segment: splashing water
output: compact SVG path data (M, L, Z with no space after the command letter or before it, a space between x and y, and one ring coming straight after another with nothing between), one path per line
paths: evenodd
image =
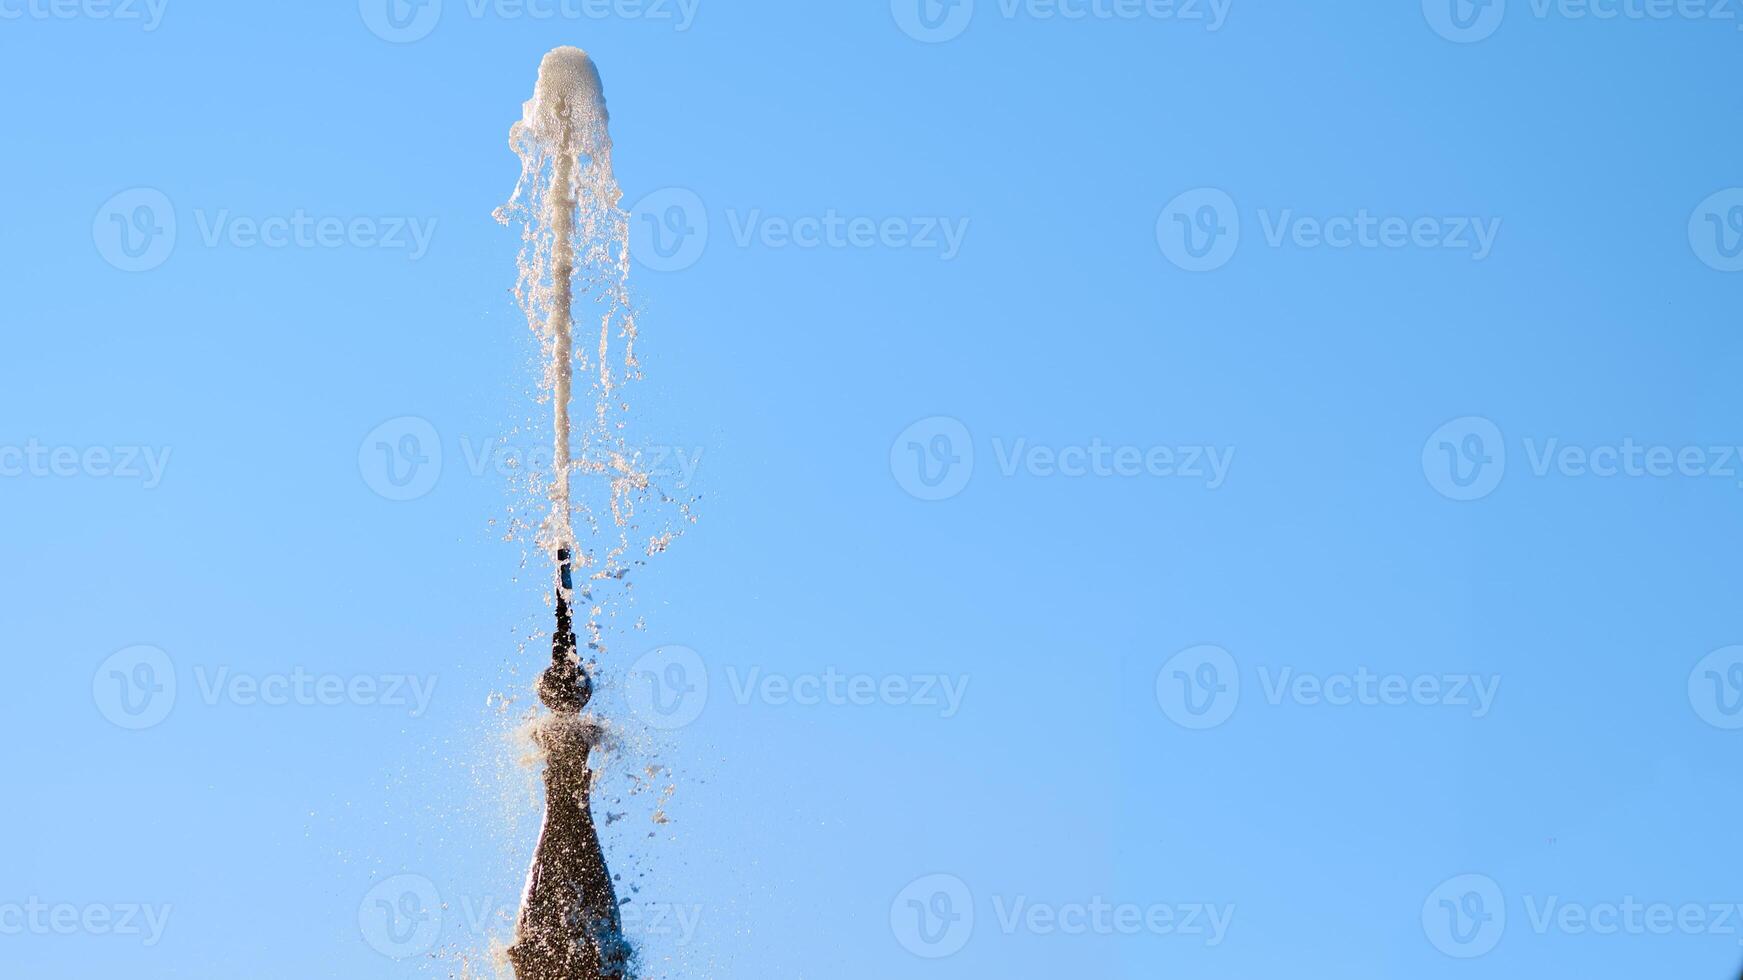
M637 510L651 500L676 505L681 521L693 521L687 504L658 493L623 435L628 404L620 400L620 386L641 377L636 351L637 323L629 292L629 221L613 171L607 109L597 68L581 49L562 46L544 57L533 98L524 104L522 119L511 128L510 144L521 160L521 175L510 201L496 212L498 220L524 222L516 296L543 348L545 365L540 394L553 408L553 461L548 488L549 509L536 534L537 547L551 555L568 546L575 553L578 585L587 608L588 647L595 657L605 649L604 622L628 588L624 578L632 565L664 549L679 531L663 525L638 542ZM594 411L577 428L571 419L571 404L578 371L590 388ZM597 318L597 344L576 348L574 330L578 309ZM572 484L578 477L589 481L579 492Z
M566 550L572 557L575 575L557 586L558 598L576 611L576 624L585 623L586 652L578 666L591 679L606 650L611 621L633 598L629 572L669 546L695 518L688 504L658 489L627 441L629 407L623 386L642 377L636 355L637 325L629 289L629 221L613 171L609 118L598 72L589 56L578 48L561 47L544 56L533 96L510 131L509 143L522 167L513 195L495 214L499 221L523 228L515 296L542 351L539 399L551 406L553 449L549 473L529 474L532 490L546 505L535 522L513 521L514 531L533 530L532 545L554 558ZM588 731L581 757L625 751L617 729L588 714L565 722ZM602 767L580 777L598 792L602 781L629 781L628 791L607 792L601 798L608 808L646 790L633 770L610 775ZM515 729L514 744L523 745L558 719L527 713ZM538 756L522 762L562 764L546 738L536 738ZM664 825L670 785L653 805L652 822ZM575 324L597 323L597 339L576 343ZM571 414L579 396L592 402L592 413ZM520 698L508 697L501 702L505 711ZM656 773L670 771L649 766L648 784ZM608 826L624 815L606 813Z

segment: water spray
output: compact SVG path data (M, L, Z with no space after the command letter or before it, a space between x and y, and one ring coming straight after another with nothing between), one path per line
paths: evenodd
M546 757L546 810L517 925L516 940L507 952L519 980L618 980L626 976L630 951L623 937L615 892L591 815L588 756L599 735L596 725L581 714L593 694L591 677L579 661L569 597L573 590L571 552L565 548L558 553L559 575L552 661L536 683L539 697L553 715L538 727L536 737Z
M550 52L542 61L536 90L511 132L511 144L522 158L522 177L506 212L525 211L528 220L518 293L548 355L545 388L553 402L554 446L550 512L540 536L557 563L556 617L550 666L539 676L536 691L549 713L533 729L545 761L546 808L508 958L519 980L621 980L629 974L631 952L623 937L618 902L592 816L589 755L604 733L597 721L583 713L593 694L591 667L581 659L575 628L575 566L590 557L575 544L569 482L576 468L572 458L573 308L578 261L598 265L596 253L625 238L611 166L607 120L598 73L587 53L568 46ZM609 263L620 273L601 327L599 358L600 407L587 431L595 443L610 445L604 422L612 381L606 357L613 312L621 303L627 255ZM597 624L589 623L591 651L599 650ZM624 311L625 331L633 338L633 322Z

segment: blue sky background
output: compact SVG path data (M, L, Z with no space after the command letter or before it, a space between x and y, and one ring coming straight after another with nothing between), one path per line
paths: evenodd
M1743 234L1736 15L1601 18L1523 1L1477 8L1233 2L1216 31L1179 8L1104 4L1073 20L1036 6L773 2L656 7L425 8L397 29L376 6L170 0L160 9L0 0L5 381L0 387L8 801L0 810L0 973L44 980L447 976L504 931L479 909L513 913L537 810L505 756L494 691L522 692L540 660L547 570L502 537L511 481L468 460L492 438L539 447L530 338L510 296L517 236L490 219L518 173L505 139L546 49L576 43L602 68L625 199L668 230L638 251L646 381L634 393L634 442L690 454L701 522L637 581L645 624L605 665L634 761L671 767L669 825L636 811L607 834L654 976L1735 977L1743 952L1743 872L1734 849L1743 689L1736 541L1741 491L1735 248ZM1337 705L1273 688L1282 670L1320 683L1358 673L1499 685L1486 712L1447 696ZM1417 221L1441 247L1326 247L1297 218ZM303 671L347 690L275 705L207 688L218 673L268 685ZM245 223L301 214L347 222L335 245L253 243ZM1607 476L1551 452L1627 445L1691 462ZM781 222L833 215L877 221L877 235L797 247ZM1578 923L1628 899L1694 918L1603 934ZM802 705L752 675L803 688L834 671L881 692ZM1064 475L1029 448L1107 447L1102 474ZM90 448L169 454L158 479L117 473ZM102 925L132 905L170 910L160 935ZM414 677L435 687L423 711L370 685ZM1098 902L1139 916L1134 930L1074 917ZM1466 217L1499 229L1485 255L1458 243ZM425 250L380 246L411 220L433 230ZM1232 459L1221 481L1194 474L1204 446ZM422 474L384 468L409 434ZM966 230L954 255L935 245L938 222ZM1211 911L1231 916L1218 937L1186 929ZM920 690L967 683L955 711Z

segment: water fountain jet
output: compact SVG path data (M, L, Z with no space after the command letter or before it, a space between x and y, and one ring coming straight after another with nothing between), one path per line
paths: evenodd
M511 144L522 157L522 179L505 213L522 208L529 216L518 291L531 323L539 330L548 359L545 386L553 402L554 448L550 512L540 537L557 559L556 615L551 664L538 678L537 693L551 713L534 727L535 738L545 760L546 809L508 957L519 980L621 980L629 974L631 952L623 936L616 894L592 817L590 755L603 730L584 710L594 692L590 666L580 658L573 613L575 564L587 564L589 556L576 548L570 502L573 365L573 308L578 265L599 265L598 254L623 237L618 191L611 173L607 118L598 73L589 56L575 47L552 50L542 61L536 90L511 132ZM619 273L600 332L597 417L587 431L595 443L610 443L604 424L613 381L606 357L613 311L622 304L627 252L609 263ZM597 625L589 623L591 650L599 650ZM633 321L624 313L624 329L633 339Z
M591 815L589 755L601 735L595 722L581 714L593 694L590 674L579 662L569 598L573 591L571 553L566 548L559 552L559 588L551 665L540 675L536 691L552 715L537 727L535 737L545 756L546 810L517 925L516 940L507 952L519 980L617 980L626 976L630 951L623 937L616 895Z

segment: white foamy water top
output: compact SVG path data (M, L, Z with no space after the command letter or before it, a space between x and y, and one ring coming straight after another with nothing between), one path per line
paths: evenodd
M533 98L524 104L522 124L526 130L548 145L556 145L562 141L566 125L573 125L577 134L588 134L596 128L602 132L609 119L598 69L586 51L573 46L553 48L542 60Z

